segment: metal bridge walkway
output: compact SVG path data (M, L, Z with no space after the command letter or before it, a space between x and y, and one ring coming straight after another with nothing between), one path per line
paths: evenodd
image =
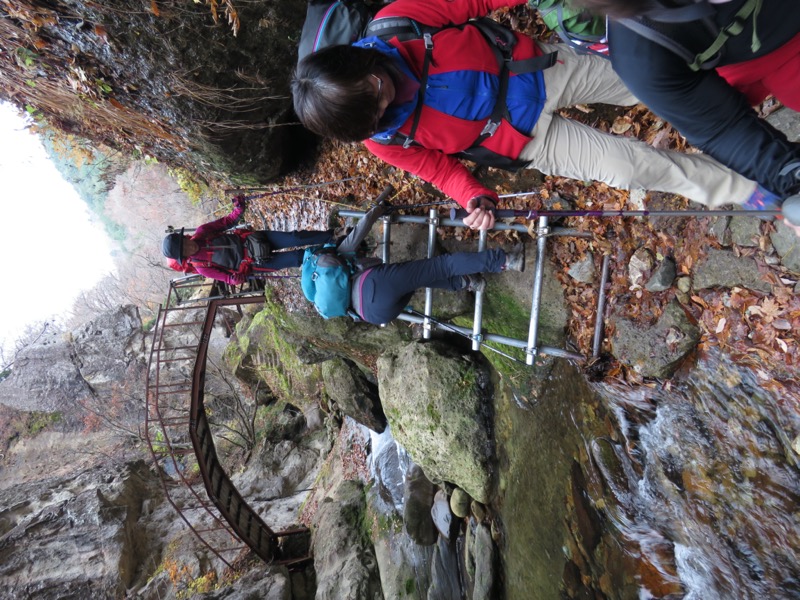
M308 556L282 556L280 538L308 533L304 527L274 532L248 504L236 489L219 460L204 405L207 351L215 321L225 318L219 309L232 306L241 311L241 305L264 302L262 290L245 291L206 281L198 275L191 275L171 281L166 307L159 306L148 368L145 422L146 439L167 499L178 515L207 548L230 568L241 553L249 548L267 563L278 562L289 566L306 563Z
M220 309L264 302L263 291L238 289L207 281L196 274L172 280L165 306L159 306L148 367L145 424L146 438L167 499L187 526L213 554L230 567L239 555L248 548L266 562L302 566L311 559L308 555L298 557L283 555L280 542L286 537L309 534L304 527L274 532L248 504L234 486L218 458L204 404L207 350L215 322L226 317ZM535 231L537 248L528 339L518 340L482 331L483 292L476 294L474 324L471 330L406 313L400 315L400 320L422 324L424 337L429 338L433 328L453 329L471 338L473 350L479 350L483 343L491 342L525 350L527 364L531 365L538 353L575 360L585 360L584 355L538 344L538 321L547 238L551 236L585 235L573 230L548 227L547 217L540 217ZM438 227L466 227L461 220L446 218L431 210L428 217L390 215L383 217L383 262L389 262L392 225L396 223L415 223L428 225L428 258L434 255ZM598 352L602 329L602 318L608 269L607 257L603 265L595 329L594 354ZM529 232L524 225L498 222L493 229ZM424 315L432 316L432 290L427 288ZM341 217L363 218L365 212L339 211ZM487 234L480 232L478 250L486 248Z

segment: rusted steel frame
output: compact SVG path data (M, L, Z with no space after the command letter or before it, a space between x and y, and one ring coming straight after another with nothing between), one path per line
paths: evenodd
M204 387L208 346L218 308L238 304L263 303L263 295L247 298L230 298L214 300L209 303L208 312L198 348L197 360L194 368L190 415L190 436L195 452L199 468L207 494L236 535L267 563L274 561L277 548L277 536L244 499L227 476L219 462L204 407ZM242 524L242 516L247 523L246 528ZM234 505L236 509L236 515L231 510ZM252 535L255 528L256 536Z
M172 499L169 487L165 478L160 475L159 477L167 500L181 519L182 519L190 530L193 531L198 538L208 550L215 554L228 568L233 568L232 564L227 560L198 533L192 524L187 518L183 512L187 508L180 508ZM148 443L148 448L155 464L158 464L158 459L152 445ZM212 513L206 507L206 512Z
M162 390L166 388L170 388L179 385L184 385L191 382L191 377L184 377L180 380L171 381L157 385L147 389L157 389ZM161 363L167 362L169 361L158 361Z
M174 394L185 394L191 392L191 388L187 388L176 390L164 390L161 386L157 386L153 389L159 389L159 396L164 396Z
M205 321L199 320L198 321L188 322L165 324L164 327L175 327L187 325L201 325Z
M206 503L204 499L191 483L187 480L182 467L176 459L176 448L174 448L169 429L174 429L175 425L168 424L176 419L165 417L162 413L162 406L158 396L164 396L166 393L156 393L157 397L153 407L164 439L158 441L172 462L175 473L181 482L187 487L197 503L205 507ZM202 543L207 547L229 566L230 565L207 540L203 539L196 531L194 526L181 513L181 517L190 529L196 533L197 537L201 539ZM151 351L154 351L158 357L165 350L161 347L163 343L163 330L159 330L156 344L155 340ZM225 523L215 512L205 508L209 516L222 527L227 527ZM158 456L150 439L149 424L146 430L151 452L154 460L158 463ZM179 424L185 427L189 423L188 414L179 418ZM157 382L155 386L156 390L160 389L158 381L160 374L160 365L155 362ZM170 498L170 502L176 510L181 511ZM170 309L164 309L164 321ZM183 449L177 449L177 454L184 454ZM167 491L166 481L162 478L162 483ZM184 393L190 394L192 389L186 389ZM151 415L149 409L146 413L148 419ZM149 386L150 369L148 369L148 384ZM174 407L165 407L174 411ZM196 351L196 346L190 348Z
M150 436L151 414L151 408L153 408L158 421L161 417L158 405L158 392L154 395L154 403L145 412L145 435L149 452L154 464L158 465L160 460ZM159 477L166 499L191 531L195 531L194 526L186 517L181 508L173 501L167 480L159 469ZM159 356L163 339L163 328L159 328L159 331L155 332L148 365L146 385L150 388L151 374L154 356ZM205 547L219 558L227 567L232 568L232 564L221 555L200 535L196 534ZM161 317L166 318L166 313L160 304L156 322L157 328ZM155 362L156 382L154 388L158 390L158 377L160 372L159 363ZM147 398L149 403L152 394L148 394ZM166 436L166 432L161 425L161 430Z
M173 306L171 306L164 310L168 313L180 311L195 310L204 310L204 305L198 302L198 305L184 304L180 304Z
M195 350L197 346L174 346L176 347L165 348L164 350L165 354L167 351L184 350ZM196 358L197 357L193 357L189 359L186 360L192 360ZM163 362L160 359L159 362Z

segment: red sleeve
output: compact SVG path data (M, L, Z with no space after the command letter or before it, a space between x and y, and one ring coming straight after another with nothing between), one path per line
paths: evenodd
M197 273L205 277L226 283L230 285L238 285L241 281L238 273L225 270L210 266L195 264L194 266Z
M406 16L424 24L438 27L450 24L462 24L473 18L485 16L490 12L505 7L526 4L527 0L395 0L379 11L379 16Z
M213 236L232 227L239 219L244 211L244 206L238 204L229 214L221 218L203 225L197 228L192 238L200 240Z
M365 145L374 154L383 160L395 166L411 173L435 185L443 192L465 208L468 201L478 196L485 195L497 201L497 194L479 183L462 163L453 157L445 154L438 150L433 150L417 146L405 148L400 145L387 145L379 144L371 140L365 140Z

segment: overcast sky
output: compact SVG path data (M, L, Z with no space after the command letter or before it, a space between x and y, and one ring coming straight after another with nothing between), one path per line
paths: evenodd
M66 183L48 158L37 136L26 130L24 118L10 105L0 102L0 182L3 192L0 208L0 257L0 271L3 281L0 297L0 342L14 339L23 332L26 325L62 314L69 310L80 291L91 288L102 277L113 270L110 241L99 224L91 223L87 207L70 184Z

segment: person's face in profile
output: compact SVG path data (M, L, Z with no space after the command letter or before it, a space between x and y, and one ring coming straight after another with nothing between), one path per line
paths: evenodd
M199 251L199 244L193 240L185 236L182 243L182 254L185 258L193 255Z

